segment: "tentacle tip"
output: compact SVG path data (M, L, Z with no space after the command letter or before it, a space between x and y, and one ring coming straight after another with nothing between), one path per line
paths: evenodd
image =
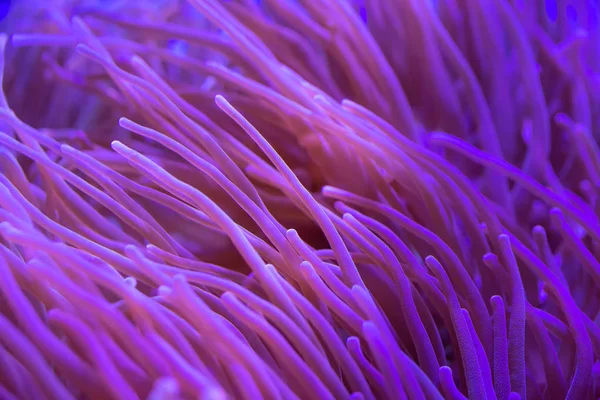
M126 147L121 141L117 140L113 140L110 144L111 148L116 151L120 150L124 150Z
M546 232L544 227L540 225L537 225L532 228L532 233L535 235L539 235L544 234L544 236Z
M216 94L214 98L216 104L221 108L229 105L229 103L225 98L224 96L220 94Z
M298 232L294 229L287 229L286 232L286 237L291 238L297 238L299 237Z

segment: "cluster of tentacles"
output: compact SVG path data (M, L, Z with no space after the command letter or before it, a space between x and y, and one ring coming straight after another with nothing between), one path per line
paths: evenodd
M297 0L14 1L0 35L0 340L0 399L381 399L584 399L600 397L600 33L595 2L571 0Z

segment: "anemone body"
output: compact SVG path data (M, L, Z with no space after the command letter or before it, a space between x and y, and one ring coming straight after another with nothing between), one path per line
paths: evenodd
M15 0L0 27L0 361L0 399L499 399L598 399L600 364L600 151L600 35L597 5L588 1L423 0L154 0L107 2L87 0L35 1Z

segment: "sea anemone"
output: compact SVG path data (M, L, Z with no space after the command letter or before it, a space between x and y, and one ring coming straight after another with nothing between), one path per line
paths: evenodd
M600 396L600 38L596 3L582 0L97 0L14 0L0 28L0 186L0 399L356 399L594 399Z

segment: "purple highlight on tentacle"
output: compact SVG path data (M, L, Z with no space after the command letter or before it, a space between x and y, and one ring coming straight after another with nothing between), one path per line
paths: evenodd
M498 296L494 296L490 300L493 312L492 316L493 322L494 347L493 366L493 375L495 392L498 399L508 399L511 390L508 357L507 332L505 310L502 297Z

